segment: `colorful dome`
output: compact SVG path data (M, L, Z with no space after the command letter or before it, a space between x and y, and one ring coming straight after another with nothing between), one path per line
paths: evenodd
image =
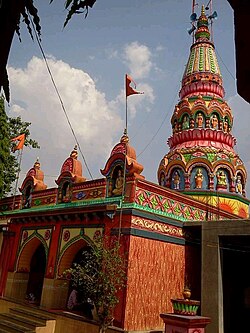
M201 14L197 21L194 41L191 47L188 61L183 75L179 102L175 107L171 121L173 133L167 142L170 148L169 153L165 155L160 164L158 171L158 178L160 185L177 190L181 190L185 192L206 190L213 191L221 191L245 195L245 189L247 174L243 163L234 149L236 140L231 133L233 122L232 112L224 98L224 91L222 78L217 60L213 43L210 38L209 24L210 20L205 13L204 6L202 6Z
M198 20L195 36L195 41L191 47L190 54L184 73L182 80L182 87L180 93L180 98L182 99L186 97L199 95L200 94L214 97L223 98L225 94L222 84L222 78L216 56L214 45L210 40L210 32L208 26L208 19L204 12L204 6L202 6L202 13Z

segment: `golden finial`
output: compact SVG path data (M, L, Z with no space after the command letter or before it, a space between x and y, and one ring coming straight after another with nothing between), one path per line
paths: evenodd
M78 149L77 145L75 145L74 150L71 152L70 157L75 158L73 159L77 159L78 155L77 147Z
M39 157L37 157L36 162L34 164L34 168L39 169L40 167Z
M125 127L124 132L124 133L120 140L121 143L128 143L129 142L129 138L127 134L127 130Z
M206 6L202 5L201 12L201 16L205 16L205 7Z

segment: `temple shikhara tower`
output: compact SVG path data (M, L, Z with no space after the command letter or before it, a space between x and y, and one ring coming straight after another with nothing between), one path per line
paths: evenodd
M137 158L136 151L129 139L126 129L112 149L109 158L104 162L98 179L87 180L78 153L78 147L68 147L53 188L48 188L42 168L47 161L36 161L23 179L18 194L0 199L0 312L9 311L19 317L35 306L36 312L40 307L56 318L55 330L47 333L60 333L89 332L92 324L91 332L97 332L97 322L73 315L66 307L73 287L70 279L63 274L77 263L84 264L83 255L101 234L111 240L118 239L121 246L121 254L127 259L126 276L126 287L119 292L119 302L113 312L113 325L127 332L162 332L164 326L159 314L173 312L171 299L180 299L185 285L191 287L193 297L201 302L201 314L212 318L206 333L223 333L223 323L237 326L248 303L250 309L250 277L246 263L250 261L249 249L250 237L249 212L249 201L246 197L246 187L247 175L245 166L235 150L236 140L232 134L233 114L225 99L222 77L217 60L210 30L212 16L207 16L203 5L199 18L192 14L193 41L182 80L178 103L175 107L171 119L172 129L167 142L170 149L160 162L158 170L158 183L149 182L143 175L144 167ZM126 74L126 97L140 92L131 87L132 79ZM246 249L235 252L226 251L233 243L236 248L245 243ZM244 331L236 328L228 333ZM237 255L244 252L244 258ZM231 296L235 289L237 296Z
M188 61L183 75L181 89L179 93L180 99L174 110L171 120L172 128L172 133L167 142L170 148L169 152L163 157L158 170L158 176L159 184L171 189L181 191L201 201L244 217L248 217L248 207L241 204L240 196L246 197L245 190L247 175L243 162L235 151L236 139L232 136L233 120L232 111L224 98L225 94L221 73L217 60L214 45L211 39L209 28L209 19L205 14L203 5L194 35L194 41L191 47Z

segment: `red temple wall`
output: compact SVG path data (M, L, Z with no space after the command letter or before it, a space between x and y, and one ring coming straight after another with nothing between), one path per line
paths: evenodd
M127 293L124 328L127 330L143 330L155 328L162 328L163 325L160 317L160 313L172 312L171 298L181 297L184 284L185 254L185 246L167 243L161 241L131 236L130 240L127 288Z

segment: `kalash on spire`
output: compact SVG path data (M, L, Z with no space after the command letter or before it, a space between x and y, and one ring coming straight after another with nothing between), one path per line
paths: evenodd
M245 167L242 161L234 150L236 139L232 136L233 118L231 109L224 99L224 91L222 78L216 57L214 45L210 38L209 25L216 14L211 16L206 16L204 6L202 6L200 18L196 19L196 14L192 13L193 23L189 33L194 33L194 41L190 50L190 55L183 75L179 102L175 107L171 121L173 134L168 140L170 150L161 161L158 170L158 180L160 185L176 190L180 190L196 199L243 217L248 217L249 200L244 199L247 175Z

